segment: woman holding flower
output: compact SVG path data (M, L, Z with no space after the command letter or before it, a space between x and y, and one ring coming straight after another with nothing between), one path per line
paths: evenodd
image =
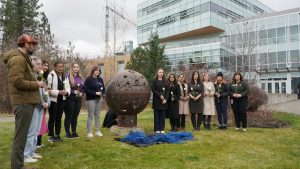
M47 132L48 134L48 129L47 125L46 114L48 108L44 108L43 117L42 116L42 121L39 133L37 139L37 148L39 148L43 146L42 143L42 135L46 134ZM47 85L47 79L49 72L49 62L46 60L42 60L43 79L46 83ZM48 95L48 91L44 92Z
M24 151L24 159L25 163L37 162L37 159L42 158L41 156L36 153L35 154L37 142L37 137L39 133L41 126L43 114L43 110L48 107L50 103L49 98L45 90L45 88L39 88L40 95L41 99L40 104L37 104L34 109L33 115L31 121L30 127L28 131L26 145ZM31 56L33 65L34 65L33 70L35 73L36 77L38 81L42 81L43 79L43 73L41 59L40 59L36 57L32 57Z
M84 90L84 80L80 70L79 64L75 63L72 63L69 72L66 76L69 80L71 88L71 92L69 96L66 101L65 117L64 124L66 134L66 138L74 138L79 137L78 133L77 132L77 127L78 115L79 115L82 104L82 97ZM71 127L71 133L70 130L70 125Z
M178 101L180 97L180 87L177 81L176 76L174 73L171 73L168 78L168 83L170 90L168 102L168 115L170 119L171 131L176 132L177 130L178 124L177 124L179 116L179 103Z
M152 83L152 87L153 97L152 107L154 111L154 131L157 133L165 133L164 131L165 125L165 121L166 113L168 109L168 103L167 103L169 95L169 87L167 84L166 79L165 81L164 70L161 68L159 68L156 72L155 78L154 79Z
M215 91L216 89L215 96L215 103L218 117L219 129L227 129L227 114L228 96L228 88L227 84L224 83L223 78L223 74L222 72L218 72L217 74L215 86Z
M178 124L178 129L180 126L180 129L185 130L185 121L186 115L190 114L189 113L189 100L188 89L188 85L186 84L184 74L180 74L178 77L179 82L178 83L180 87L180 91L179 106L179 116L177 124Z
M214 115L215 115L215 106L214 97L215 91L214 84L211 82L208 74L204 73L203 76L204 95L203 99L204 105L204 111L203 109L204 114L203 119L204 123L204 127L208 130L212 129L211 128L211 116Z
M91 71L90 75L85 81L84 86L84 90L86 94L86 97L88 109L87 129L87 137L90 138L94 136L93 134L92 125L93 117L95 120L95 125L96 131L95 135L99 137L103 136L103 135L100 130L100 109L101 101L100 103L101 95L102 97L105 93L105 89L103 80L100 76L101 74L101 70L99 66L94 66Z
M236 130L240 130L241 124L242 122L243 131L246 132L247 124L247 117L248 97L248 93L249 91L247 83L244 81L242 76L240 72L236 72L233 76L232 82L229 86L230 95L232 100L232 109L234 114L236 126Z
M70 94L70 87L68 78L65 78L63 70L64 70L64 64L59 61L54 64L54 70L50 72L47 79L48 85L49 90L48 90L51 102L49 110L49 115L48 126L49 132L48 134L50 143L51 142L58 142L62 141L61 136L60 138L61 126L61 122L62 116L65 106L66 97Z
M192 74L191 80L188 88L189 98L190 96L189 102L189 106L191 115L191 119L194 130L195 130L199 131L200 129L202 119L203 107L203 84L200 79L200 75L198 71L194 71ZM196 118L196 114L197 116L197 121Z

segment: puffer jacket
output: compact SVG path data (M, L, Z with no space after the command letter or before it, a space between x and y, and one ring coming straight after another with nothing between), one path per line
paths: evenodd
M28 55L24 54L20 49L13 49L4 54L4 59L3 59L8 69L8 74L9 92L12 105L13 104L39 104L41 97L40 99L39 87L33 72L32 67L33 67Z

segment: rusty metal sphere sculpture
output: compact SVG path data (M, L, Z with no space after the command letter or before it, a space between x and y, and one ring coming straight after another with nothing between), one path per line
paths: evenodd
M135 71L131 70L123 70L125 71L118 72L108 83L106 87L105 95L105 99L107 104L111 110L118 114L118 126L125 127L132 127L136 126L137 114L144 110L148 103L150 98L151 92L150 87L148 83L146 78L141 74Z

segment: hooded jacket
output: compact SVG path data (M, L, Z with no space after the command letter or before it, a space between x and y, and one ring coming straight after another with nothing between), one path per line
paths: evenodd
M15 49L8 51L4 56L4 62L6 65L8 69L8 74L9 92L12 105L13 104L39 104L41 97L40 99L39 87L35 77L32 69L33 67L28 55L24 54L20 49Z

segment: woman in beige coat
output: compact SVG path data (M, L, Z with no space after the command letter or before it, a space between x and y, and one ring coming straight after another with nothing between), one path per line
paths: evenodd
M179 105L179 116L177 124L178 125L177 128L180 129L184 130L185 128L185 118L189 113L189 105L188 86L185 81L185 79L184 74L180 74L178 77L178 81L180 88L181 96L180 94Z
M215 90L214 85L210 80L208 74L204 73L203 76L204 95L203 101L204 103L204 127L208 130L210 130L211 116L214 115L215 115L215 105L214 98Z

